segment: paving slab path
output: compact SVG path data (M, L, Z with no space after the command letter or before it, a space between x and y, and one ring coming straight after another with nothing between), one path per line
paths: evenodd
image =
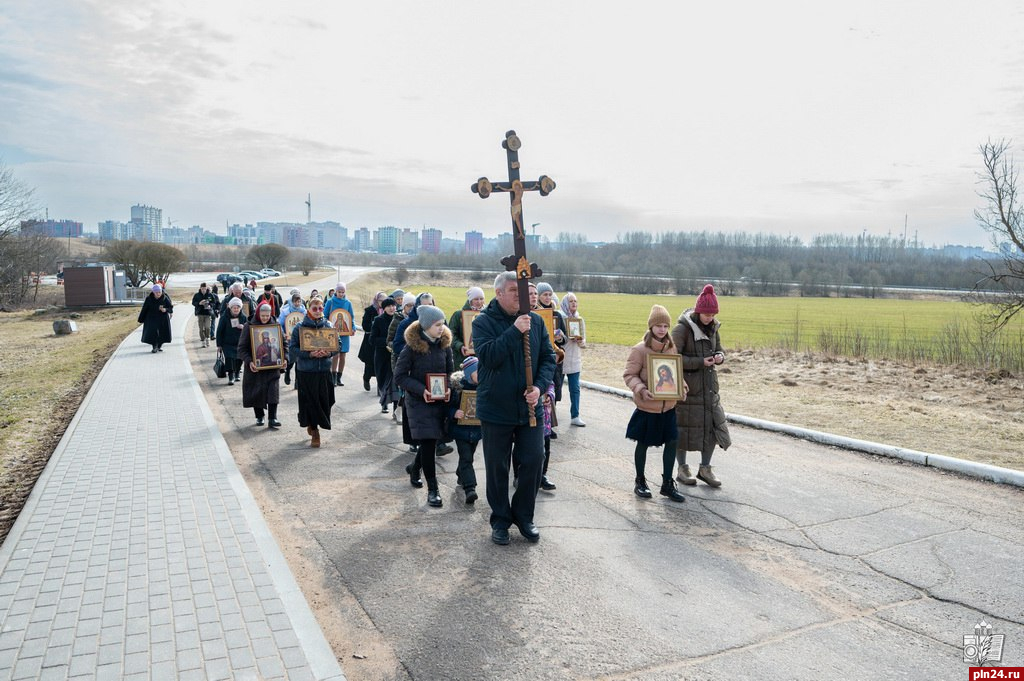
M558 488L540 494L536 521L543 535L538 545L528 544L514 531L511 546L490 543L485 499L467 507L455 482L455 455L438 460L443 509L427 507L425 489L412 489L403 468L412 459L393 420L361 386L361 365L352 352L324 447L313 451L297 422L294 392L282 385L281 431L269 433L240 405L240 390L212 377L207 356L197 371L238 462L284 544L306 594L315 593L314 609L351 681L362 679L964 679L963 640L982 619L1006 637L1003 665L1024 665L1024 490L734 426L734 446L713 460L724 487L682 487L687 503L634 497L632 446L622 435L633 406L625 399L583 391L584 428L563 425L552 447L551 476ZM648 479L660 480L660 452L649 452ZM479 451L475 468L484 484Z
M141 328L125 339L99 374L44 471L0 551L0 679L344 679L343 673L237 468L191 370L183 339L192 308L181 304L172 318L174 341L154 355L141 341Z

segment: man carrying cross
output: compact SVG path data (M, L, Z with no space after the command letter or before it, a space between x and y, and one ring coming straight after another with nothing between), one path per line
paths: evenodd
M522 143L514 131L508 131L502 145L506 151L509 181L494 183L482 176L470 189L481 198L487 198L492 192L509 193L515 253L501 260L507 271L497 276L494 284L496 297L473 322L472 336L479 363L479 385L477 393L477 416L481 421L487 497L491 510L491 540L502 546L510 542L509 527L515 525L529 542L539 542L540 534L533 521L536 497L541 481L544 457L543 416L540 396L546 392L554 377L555 359L552 343L542 318L530 311L528 281L543 274L536 264L527 261L522 202L524 192L537 191L544 197L556 188L554 181L543 175L536 181L521 181L518 153ZM519 485L509 502L508 483L510 463L518 470Z
M534 523L535 500L541 481L544 456L542 407L540 397L552 382L555 370L555 355L544 321L535 313L519 314L517 272L503 272L496 277L494 285L496 297L473 322L474 347L479 361L479 385L477 395L477 416L481 421L486 478L486 493L491 512L492 541L502 545L510 543L509 528L514 524L528 541L537 542L541 536ZM533 384L526 385L526 355L522 338L528 333ZM519 484L509 502L509 477L510 463L518 470Z

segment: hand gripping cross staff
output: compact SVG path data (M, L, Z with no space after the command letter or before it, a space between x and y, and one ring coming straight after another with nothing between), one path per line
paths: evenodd
M485 177L481 177L470 189L482 198L486 198L493 192L506 192L510 194L513 234L514 254L507 256L501 260L507 271L514 271L517 275L517 286L520 314L530 314L529 293L529 280L543 275L541 269L534 263L528 262L526 254L526 238L524 227L522 200L525 191L539 191L542 196L547 196L557 186L550 177L543 175L536 181L521 181L518 154L521 142L514 130L507 132L502 146L506 151L507 157L509 181L492 183ZM532 363L529 339L529 332L523 332L523 341L525 360L526 384L528 388L533 385ZM536 426L536 417L532 408L529 412L529 422L531 427Z

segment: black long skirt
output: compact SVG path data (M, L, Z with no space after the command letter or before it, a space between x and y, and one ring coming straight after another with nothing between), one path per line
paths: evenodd
M335 403L335 394L333 382L330 372L304 372L296 370L298 406L298 417L299 425L303 427L311 426L331 430L331 409Z

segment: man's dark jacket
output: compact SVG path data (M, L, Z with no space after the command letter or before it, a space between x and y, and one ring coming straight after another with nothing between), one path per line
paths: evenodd
M479 360L479 385L477 393L477 416L483 422L501 425L528 425L529 414L524 395L526 384L522 334L513 325L519 314L507 315L495 298L473 322L473 339L474 349ZM542 422L542 398L553 379L556 363L554 351L543 318L531 312L530 343L534 385L540 390L541 396L535 410L538 421Z

